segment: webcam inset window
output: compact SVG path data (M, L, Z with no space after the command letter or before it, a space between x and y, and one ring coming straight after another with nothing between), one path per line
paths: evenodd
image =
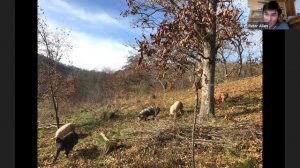
M300 1L298 0L262 0L248 0L248 7L250 8L250 12L248 18L248 28L251 29L268 29L283 30L296 29L300 29Z

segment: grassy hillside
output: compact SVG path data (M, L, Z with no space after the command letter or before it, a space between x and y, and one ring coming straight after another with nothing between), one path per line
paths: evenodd
M108 105L80 108L76 109L62 117L62 122L74 122L77 126L77 131L80 135L79 142L74 148L68 160L62 151L56 164L52 164L56 150L55 144L52 138L55 134L56 128L50 127L46 127L47 121L41 121L38 132L38 167L131 167L135 168L148 167L190 167L191 163L191 136L193 112L195 101L195 94L193 90L168 91L165 96L161 93L155 93L155 98L149 94L142 97L130 97L117 100ZM216 93L221 92L225 92L229 93L229 99L225 102L216 105L216 118L204 123L197 123L195 138L195 151L196 167L207 168L243 168L262 167L262 76L258 76L241 80L220 84L216 86ZM137 113L149 105L158 105L162 110L155 120L151 120L139 122L136 117ZM177 100L183 101L185 113L175 124L172 117L168 115L170 105ZM116 145L108 155L103 155L103 150L105 146L105 142L99 132L104 132L107 137L116 141ZM40 110L39 113L44 112Z

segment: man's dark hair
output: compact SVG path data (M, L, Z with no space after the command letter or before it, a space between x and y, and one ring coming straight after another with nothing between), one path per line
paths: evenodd
M277 10L279 16L280 14L281 16L282 11L279 5L276 1L271 1L267 3L263 6L263 12L265 12L267 10Z

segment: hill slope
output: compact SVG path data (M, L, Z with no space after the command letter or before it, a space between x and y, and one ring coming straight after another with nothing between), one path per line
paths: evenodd
M56 151L54 141L50 139L54 136L55 129L51 128L41 128L38 132L38 167L134 167L138 168L143 167L189 167L191 164L191 136L193 112L195 101L194 91L191 90L169 91L165 96L160 93L155 93L155 98L149 96L124 98L102 107L83 109L78 109L64 118L64 122L74 122L77 126L77 131L80 135L79 143L77 144L72 152L72 156L68 159L61 153L56 164L52 164L53 158ZM195 138L195 151L196 167L206 168L219 167L262 167L262 76L258 76L241 80L220 84L216 86L216 92L225 92L229 93L229 98L226 102L216 105L216 118L204 123L197 123ZM156 105L160 106L162 110L156 119L140 122L137 121L136 114L149 105ZM184 104L185 114L174 124L173 119L168 113L168 107L176 100L181 100ZM101 132L105 133L109 139L115 140L116 144L112 150L108 155L103 155L103 150L106 144L100 134Z

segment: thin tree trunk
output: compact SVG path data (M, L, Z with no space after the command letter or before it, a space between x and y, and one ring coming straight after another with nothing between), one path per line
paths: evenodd
M161 85L163 89L163 102L166 109L165 97L166 93L167 82L166 84L163 84L161 80L158 80Z
M228 79L228 74L227 63L226 59L222 60L225 61L223 63L225 72L224 70L224 75L226 82Z
M223 47L221 51L219 51L219 53L221 56L221 62L223 66L224 70L224 77L225 81L227 81L230 74L228 74L227 59L229 57L225 57L224 50L224 49Z
M51 87L51 95L54 108L55 112L55 115L57 127L57 128L61 127L59 125L59 121L58 108L58 104L55 93L53 89L52 83L50 87Z
M243 62L242 58L242 54L243 50L242 52L243 49L239 46L238 47L239 64L238 75L240 78L243 66L243 63L242 60ZM239 45L241 45L240 43Z
M192 167L195 168L195 151L194 153L195 149L194 142L195 136L194 138L195 130L196 122L196 118L198 110L198 89L196 89L196 101L195 105L194 114L192 133Z
M249 52L248 61L247 60L248 64L249 72L250 76L253 76L253 69L252 71L253 62L251 56L251 55Z

